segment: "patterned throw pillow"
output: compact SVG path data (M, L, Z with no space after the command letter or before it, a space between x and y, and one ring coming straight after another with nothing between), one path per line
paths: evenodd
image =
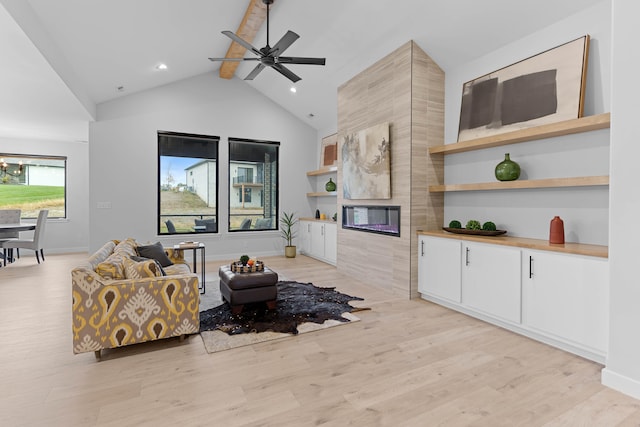
M154 260L150 259L145 261L137 262L129 258L124 258L124 265L125 275L127 279L140 279L150 277L158 277L162 276L162 272Z
M125 258L124 254L118 253L113 253L104 261L98 264L95 270L99 275L106 279L110 279L114 280L125 279L125 275L123 262Z
M136 262L152 261L155 262L155 263L159 270L161 274L161 276L166 276L167 274L164 269L157 260L152 259L138 256L131 256L130 259Z
M128 257L137 255L136 248L136 244L135 239L131 238L127 238L126 240L119 242L113 250L114 254L122 254Z

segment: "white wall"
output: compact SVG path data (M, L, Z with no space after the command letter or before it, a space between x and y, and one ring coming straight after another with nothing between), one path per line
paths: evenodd
M640 399L640 340L638 336L640 321L640 288L637 278L638 249L637 244L640 240L640 229L634 225L640 214L640 193L638 189L638 160L640 156L640 133L638 125L640 110L637 100L637 71L640 67L640 54L637 48L637 18L640 14L640 4L634 0L613 0L612 96L611 161L611 210L609 258L610 262L610 340L608 357L602 379L604 384Z
M7 138L0 138L0 153L60 156L67 156L66 219L50 219L45 230L45 253L51 253L87 251L89 239L88 235L89 229L88 202L89 198L88 165L89 150L88 143L39 140L27 140ZM32 236L32 232L22 234L24 238ZM24 251L26 256L31 256L33 251Z
M463 224L470 219L495 222L499 228L508 230L510 235L543 239L548 239L550 221L556 214L564 218L566 241L608 245L609 193L607 186L582 188L519 190L447 193L445 197L445 226L451 219L459 219ZM445 143L454 143L457 139L462 88L465 82L587 34L591 36L585 100L585 116L602 113L610 111L611 2L607 0L522 39L513 42L489 54L454 69L446 70ZM609 130L598 131L445 156L445 184L495 181L494 169L508 151L511 158L520 164L522 171L520 179L535 179L609 174Z
M230 233L226 232L228 220L228 137L280 141L280 210L302 212L309 209L306 194L306 170L315 169L316 131L238 79L224 80L211 72L155 89L117 99L98 106L98 120L90 125L90 169L91 185L90 208L90 250L98 249L107 239L133 237L141 241L161 241L168 245L194 236L157 236L157 130L220 136L219 219L219 235L197 236L207 245L207 259L225 259L244 253L262 255L283 253L283 242L278 231ZM110 204L110 209L97 209L98 202Z

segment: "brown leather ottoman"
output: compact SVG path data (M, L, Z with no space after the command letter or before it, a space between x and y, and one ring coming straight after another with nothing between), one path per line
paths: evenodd
M245 304L260 302L266 302L268 309L275 309L276 307L278 274L264 266L264 271L249 273L233 273L228 265L219 267L220 287L220 291L223 298L231 305L233 314L237 314L241 312Z

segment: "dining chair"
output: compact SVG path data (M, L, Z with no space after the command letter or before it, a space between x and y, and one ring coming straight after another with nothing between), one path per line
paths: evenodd
M34 250L38 263L40 263L40 255L43 261L45 260L42 241L48 214L48 210L40 210L37 220L33 236L33 239L13 239L2 242L0 242L0 247L4 249L5 260L7 256L7 249L10 250L14 249L19 250L20 248ZM19 251L16 252L19 259Z
M177 232L174 223L170 220L166 220L165 223L169 234L174 234Z
M0 223L5 224L9 224L20 223L21 209L5 209L0 211ZM0 246L3 242L19 238L19 231L4 231L0 233ZM6 253L2 253L5 265L7 261Z

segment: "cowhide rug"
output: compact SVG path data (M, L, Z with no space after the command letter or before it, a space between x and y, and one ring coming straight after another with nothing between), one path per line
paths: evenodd
M276 310L268 310L265 303L247 304L240 314L234 315L229 305L224 303L213 308L200 312L200 334L209 353L312 331L339 325L360 320L351 312L365 310L369 308L354 307L349 304L350 301L363 301L362 298L350 296L339 292L332 288L319 288L310 283L282 281L277 283L278 289L277 306Z

